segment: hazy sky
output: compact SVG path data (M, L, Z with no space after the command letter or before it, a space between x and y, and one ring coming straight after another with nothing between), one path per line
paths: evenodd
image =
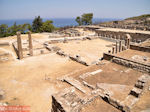
M135 16L143 14L150 14L150 0L0 0L0 19L32 19L36 16L40 15L43 18L74 18L84 13L93 12L95 18L123 18Z

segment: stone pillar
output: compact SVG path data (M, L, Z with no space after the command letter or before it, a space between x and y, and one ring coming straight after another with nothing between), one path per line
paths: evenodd
M116 53L115 52L115 47L113 45L112 50L112 54Z
M115 34L114 39L116 40L117 39Z
M118 50L118 42L116 40L116 45L115 49L116 47L115 51L117 54Z
M29 53L32 57L33 55L33 48L32 41L31 32L29 30L28 34L29 44Z
M112 39L114 39L114 35L112 33Z
M118 39L121 40L120 37L120 35L118 35Z
M119 52L123 51L122 50L122 41L119 41Z
M123 45L122 46L122 51L126 50L127 48L127 46Z
M130 44L131 36L128 34L126 34L127 38L126 45L128 50L130 48Z
M110 39L112 39L112 34L110 34Z
M127 38L127 50L129 47L129 38Z
M122 51L124 51L124 44L122 47Z
M19 59L23 59L23 51L22 47L21 34L20 32L17 32L17 41L18 51L18 55Z

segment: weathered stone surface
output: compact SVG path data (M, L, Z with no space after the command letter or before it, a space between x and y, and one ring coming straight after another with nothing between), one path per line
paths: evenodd
M73 87L69 88L67 88L65 89L59 93L52 96L52 112L79 112L80 109L82 105L83 101L80 97L76 92L75 88Z
M143 90L135 87L130 91L130 94L136 97L139 97L141 95L142 91Z
M61 56L69 56L63 52L65 51L58 50L60 51L57 51L57 54Z
M123 65L127 67L128 67L139 70L140 71L142 71L150 73L150 67L147 65L146 65L136 62L129 60L125 59L121 58L123 59L115 57L114 57L112 61L118 64Z
M77 57L69 56L69 58L80 63L84 65L89 66L89 64L88 64L80 58L79 60Z
M49 51L56 52L62 49L60 49L60 48L56 46L49 45L45 47L49 50Z
M77 80L71 77L65 77L64 80L65 81L73 86L82 92L86 94L90 94L90 90L83 85L81 84L83 83L81 83Z

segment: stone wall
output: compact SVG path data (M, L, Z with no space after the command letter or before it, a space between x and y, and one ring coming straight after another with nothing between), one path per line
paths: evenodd
M135 45L130 45L130 49L141 51L146 52L150 52L150 48L146 47L139 46Z
M109 24L103 24L105 23L100 24L101 27L105 27L116 28L127 29L129 29L136 30L134 29L139 30L150 31L150 27L148 25L138 24L133 23L135 24L132 23L128 24L121 23L121 21L117 22L119 21L115 21L110 23L109 21Z
M109 60L110 62L110 60L115 63L128 67L130 67L130 68L138 70L144 72L150 73L150 65L148 65L141 63L131 60L123 58L110 54L104 53L103 57L105 60Z
M148 34L135 33L123 32L108 31L95 30L98 35L98 36L103 37L111 38L115 39L124 40L126 39L126 34L130 34L131 38L132 37L131 41L134 42L139 43L144 41L150 38L150 35Z
M138 70L144 72L150 73L150 66L145 64L140 63L130 60L117 57L113 57L112 62L122 65L128 67Z

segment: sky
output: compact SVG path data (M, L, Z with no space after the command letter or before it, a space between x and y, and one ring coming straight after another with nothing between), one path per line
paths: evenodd
M0 18L1 20L10 19L32 19L39 15L43 18L74 18L83 14L84 13L92 13L94 14L94 18L119 18L123 19L128 17L137 16L143 14L150 14L150 0L0 0Z

